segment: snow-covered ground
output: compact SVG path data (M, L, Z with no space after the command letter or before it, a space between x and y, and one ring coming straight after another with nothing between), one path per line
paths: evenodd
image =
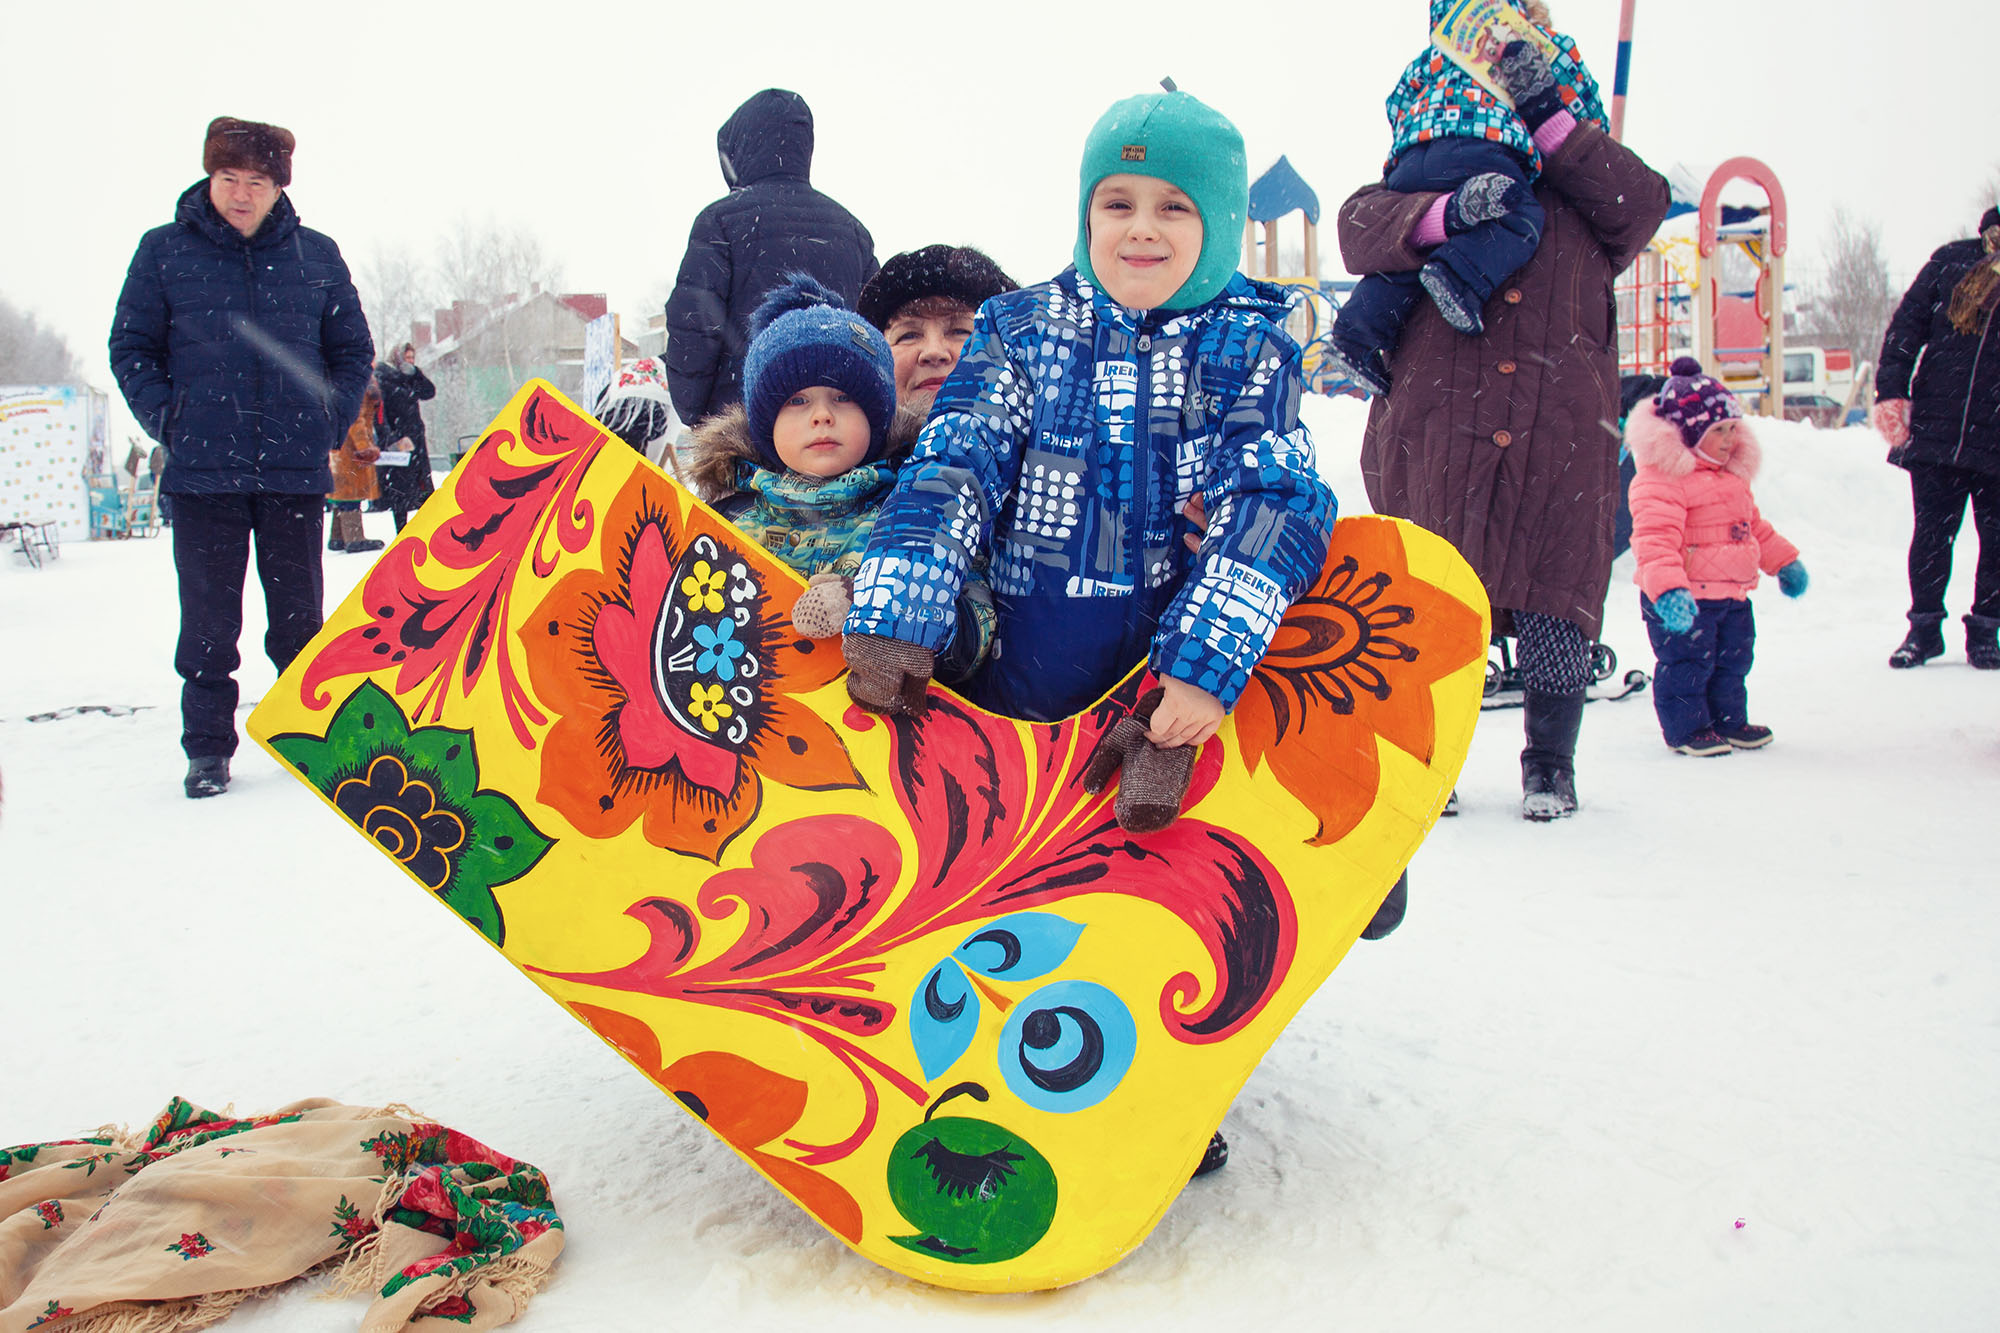
M168 539L73 545L41 571L0 558L0 940L6 943L0 1049L0 1145L69 1136L108 1121L145 1121L172 1095L254 1111L313 1094L372 1104L398 1100L547 1169L569 1229L569 1251L522 1329L997 1327L1471 1329L1991 1329L2000 1315L2000 880L1992 856L2000 794L2000 678L1964 666L1955 622L1947 657L1908 674L1883 665L1903 628L1907 487L1872 433L1768 425L1761 507L1802 549L1813 586L1797 604L1762 590L1752 715L1778 732L1770 750L1701 761L1668 753L1645 698L1589 708L1578 767L1584 810L1570 823L1529 827L1518 818L1519 712L1485 714L1462 786L1464 815L1442 823L1415 861L1410 919L1391 940L1358 946L1275 1046L1228 1117L1230 1166L1187 1190L1146 1244L1111 1272L1057 1293L984 1298L932 1289L872 1266L831 1238L384 861L247 741L225 798L185 801L171 653L176 611ZM1308 415L1345 507L1359 510L1357 404L1314 400ZM234 1316L244 1330L348 1330L362 1306L289 1294ZM1625 560L1615 578L1606 637L1627 665L1651 666ZM255 593L246 615L245 707L271 683ZM329 605L363 574L365 557L327 556ZM30 716L86 704L131 705L130 715ZM1949 604L1965 609L1970 549Z

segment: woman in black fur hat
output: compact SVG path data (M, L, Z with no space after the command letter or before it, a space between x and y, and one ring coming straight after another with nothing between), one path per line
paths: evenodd
M984 253L974 248L936 244L893 256L862 288L856 309L885 334L894 358L898 413L890 434L892 456L913 444L928 415L935 393L958 362L960 350L972 329L972 318L978 306L991 297L1018 288L1018 284Z

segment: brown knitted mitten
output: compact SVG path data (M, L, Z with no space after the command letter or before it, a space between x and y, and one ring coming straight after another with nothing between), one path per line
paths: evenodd
M1113 810L1119 826L1129 832L1146 833L1162 830L1178 818L1199 746L1158 747L1145 738L1151 716L1165 695L1158 687L1143 695L1132 713L1112 726L1089 761L1081 778L1085 792L1096 795L1106 788L1114 774L1120 777Z
M924 713L929 683L935 668L935 655L930 649L888 636L846 633L842 638L842 650L848 666L848 690L853 703L871 712L916 717Z

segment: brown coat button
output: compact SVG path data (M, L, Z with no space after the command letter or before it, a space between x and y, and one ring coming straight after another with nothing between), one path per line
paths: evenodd
M1503 448L1509 446L1514 438L1508 430L1500 430L1493 433L1492 440L1495 445Z
M1521 292L1518 288L1507 289L1503 296L1503 300L1509 304L1518 304L1523 300L1523 296Z
M1504 375L1511 375L1517 372L1517 363L1512 360L1502 360L1497 365L1498 372Z

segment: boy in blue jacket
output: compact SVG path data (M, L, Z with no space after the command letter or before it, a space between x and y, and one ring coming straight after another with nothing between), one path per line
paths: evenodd
M1159 682L1140 702L1145 740L1124 750L1116 816L1130 831L1158 830L1176 818L1198 747L1214 734L1263 656L1286 609L1320 573L1336 508L1299 419L1300 351L1279 326L1287 305L1280 289L1235 273L1249 189L1242 136L1228 120L1190 95L1171 90L1116 102L1089 133L1083 156L1074 265L1049 282L989 299L880 518L857 576L843 644L854 702L878 712L920 714L938 650L952 639L955 595L968 572L986 555L999 620L989 661L965 689L975 704L1019 719L1056 720L1081 711L1144 659ZM1193 551L1183 507L1199 497L1208 519Z

